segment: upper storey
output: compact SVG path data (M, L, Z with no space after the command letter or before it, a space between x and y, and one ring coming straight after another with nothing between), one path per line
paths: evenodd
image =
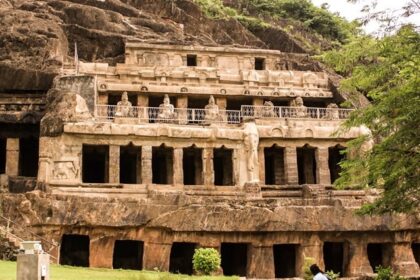
M321 72L310 72L282 70L284 63L280 51L255 49L246 49L219 47L156 45L131 42L126 43L125 63L114 66L98 63L82 63L79 68L79 74L98 74L98 91L111 93L124 91L131 92L157 93L173 95L181 94L196 95L257 96L268 99L282 98L284 102L299 96L316 100L334 97L329 88L328 74Z

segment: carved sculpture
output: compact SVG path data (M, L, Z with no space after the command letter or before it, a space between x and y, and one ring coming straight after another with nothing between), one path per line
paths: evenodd
M292 110L291 118L292 117L303 118L307 116L307 107L304 105L302 97L296 97L290 104L291 107L296 107L290 110Z
M328 104L325 117L327 119L339 119L339 109L338 105L334 103L329 103L331 104Z
M132 105L130 101L128 101L128 96L127 92L124 92L122 95L121 100L117 104L115 115L117 117L132 117L133 110L132 109Z
M276 116L274 104L270 101L265 101L263 105L264 107L262 109L262 117L269 118L277 117Z
M220 121L222 118L220 114L218 105L216 103L215 105L215 100L213 96L211 95L209 99L209 103L205 106L205 118L204 116L205 123L209 124L216 121Z
M58 162L54 162L53 177L54 179L59 180L63 180L76 179L78 175L79 171L76 164L72 161L56 161Z
M311 72L306 72L308 73L304 73L302 77L303 86L312 88L317 87L318 83L319 83L319 79L317 75Z
M170 105L170 100L168 95L166 93L164 96L163 103L159 105L158 119L161 120L169 120L174 119L176 118L176 114L174 106L171 103Z
M255 122L247 122L244 127L244 143L246 152L247 160L247 164L248 182L259 182L259 163L258 156L259 134Z

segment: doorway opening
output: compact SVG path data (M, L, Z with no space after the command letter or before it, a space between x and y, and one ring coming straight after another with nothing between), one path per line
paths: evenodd
M37 177L38 170L39 152L39 138L32 137L28 138L19 138L19 176L32 177Z
M164 145L160 145L162 146L152 148L152 183L157 184L173 184L173 157L174 151L172 147L167 147Z
M126 184L141 184L141 147L137 147L132 145L126 146L120 146L120 182Z
M65 233L62 237L60 249L60 264L63 265L76 266L85 267L89 267L89 242L90 244L89 236L85 235L66 235Z
M274 259L275 269L275 278L290 278L297 277L296 268L296 254L298 246L297 244L279 244L273 246Z
M82 179L84 183L108 183L109 151L109 146L103 145L83 145L82 152L82 164L83 168L82 173Z
M248 244L244 243L221 243L221 264L223 271L224 275L229 276L235 275L245 277L247 273L248 248Z
M184 185L203 185L203 162L202 157L203 149L198 148L194 147L184 148L183 151L183 167L184 181Z
M213 163L215 183L216 186L230 186L234 185L233 174L233 150L223 147L214 149L213 159Z
M113 269L125 269L140 270L142 269L143 255L143 251L144 245L142 241L130 240L116 240L114 245L113 260Z
M285 176L284 159L284 148L274 145L268 148L264 148L265 168L265 185L282 185L286 184Z
M172 244L170 256L170 264L169 271L173 273L177 273L191 275L193 274L193 268L192 261L196 245L195 243L190 243L176 242Z
M341 146L337 145L329 148L329 159L328 159L330 174L331 183L334 183L339 177L339 175L341 171L341 167L339 164L345 157L345 155L341 153L345 148Z
M316 175L316 168L317 170L315 154L316 149L309 146L310 145L306 145L301 148L297 148L298 173L298 180L299 184L316 184L317 180Z
M323 252L325 267L325 271L334 271L335 273L339 273L342 278L344 275L344 243L340 242L325 242L323 248Z
M7 138L0 138L0 174L4 174L6 169L6 160Z

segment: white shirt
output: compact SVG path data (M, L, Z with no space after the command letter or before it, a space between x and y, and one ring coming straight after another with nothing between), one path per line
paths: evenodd
M328 280L328 278L322 273L320 272L316 274L313 278L313 280Z

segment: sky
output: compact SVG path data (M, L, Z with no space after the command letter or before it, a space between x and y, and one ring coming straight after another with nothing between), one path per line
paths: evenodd
M366 0L361 0L356 4L348 3L347 0L311 0L315 5L320 6L324 3L328 3L330 12L338 12L342 16L350 20L356 19L362 17L363 17L363 13L359 11L366 5L372 1ZM378 0L378 4L376 8L377 11L389 9L392 10L398 10L402 8L409 0ZM408 18L401 18L401 22L410 22L420 26L420 12ZM368 33L376 33L379 27L379 23L372 22L363 28Z

